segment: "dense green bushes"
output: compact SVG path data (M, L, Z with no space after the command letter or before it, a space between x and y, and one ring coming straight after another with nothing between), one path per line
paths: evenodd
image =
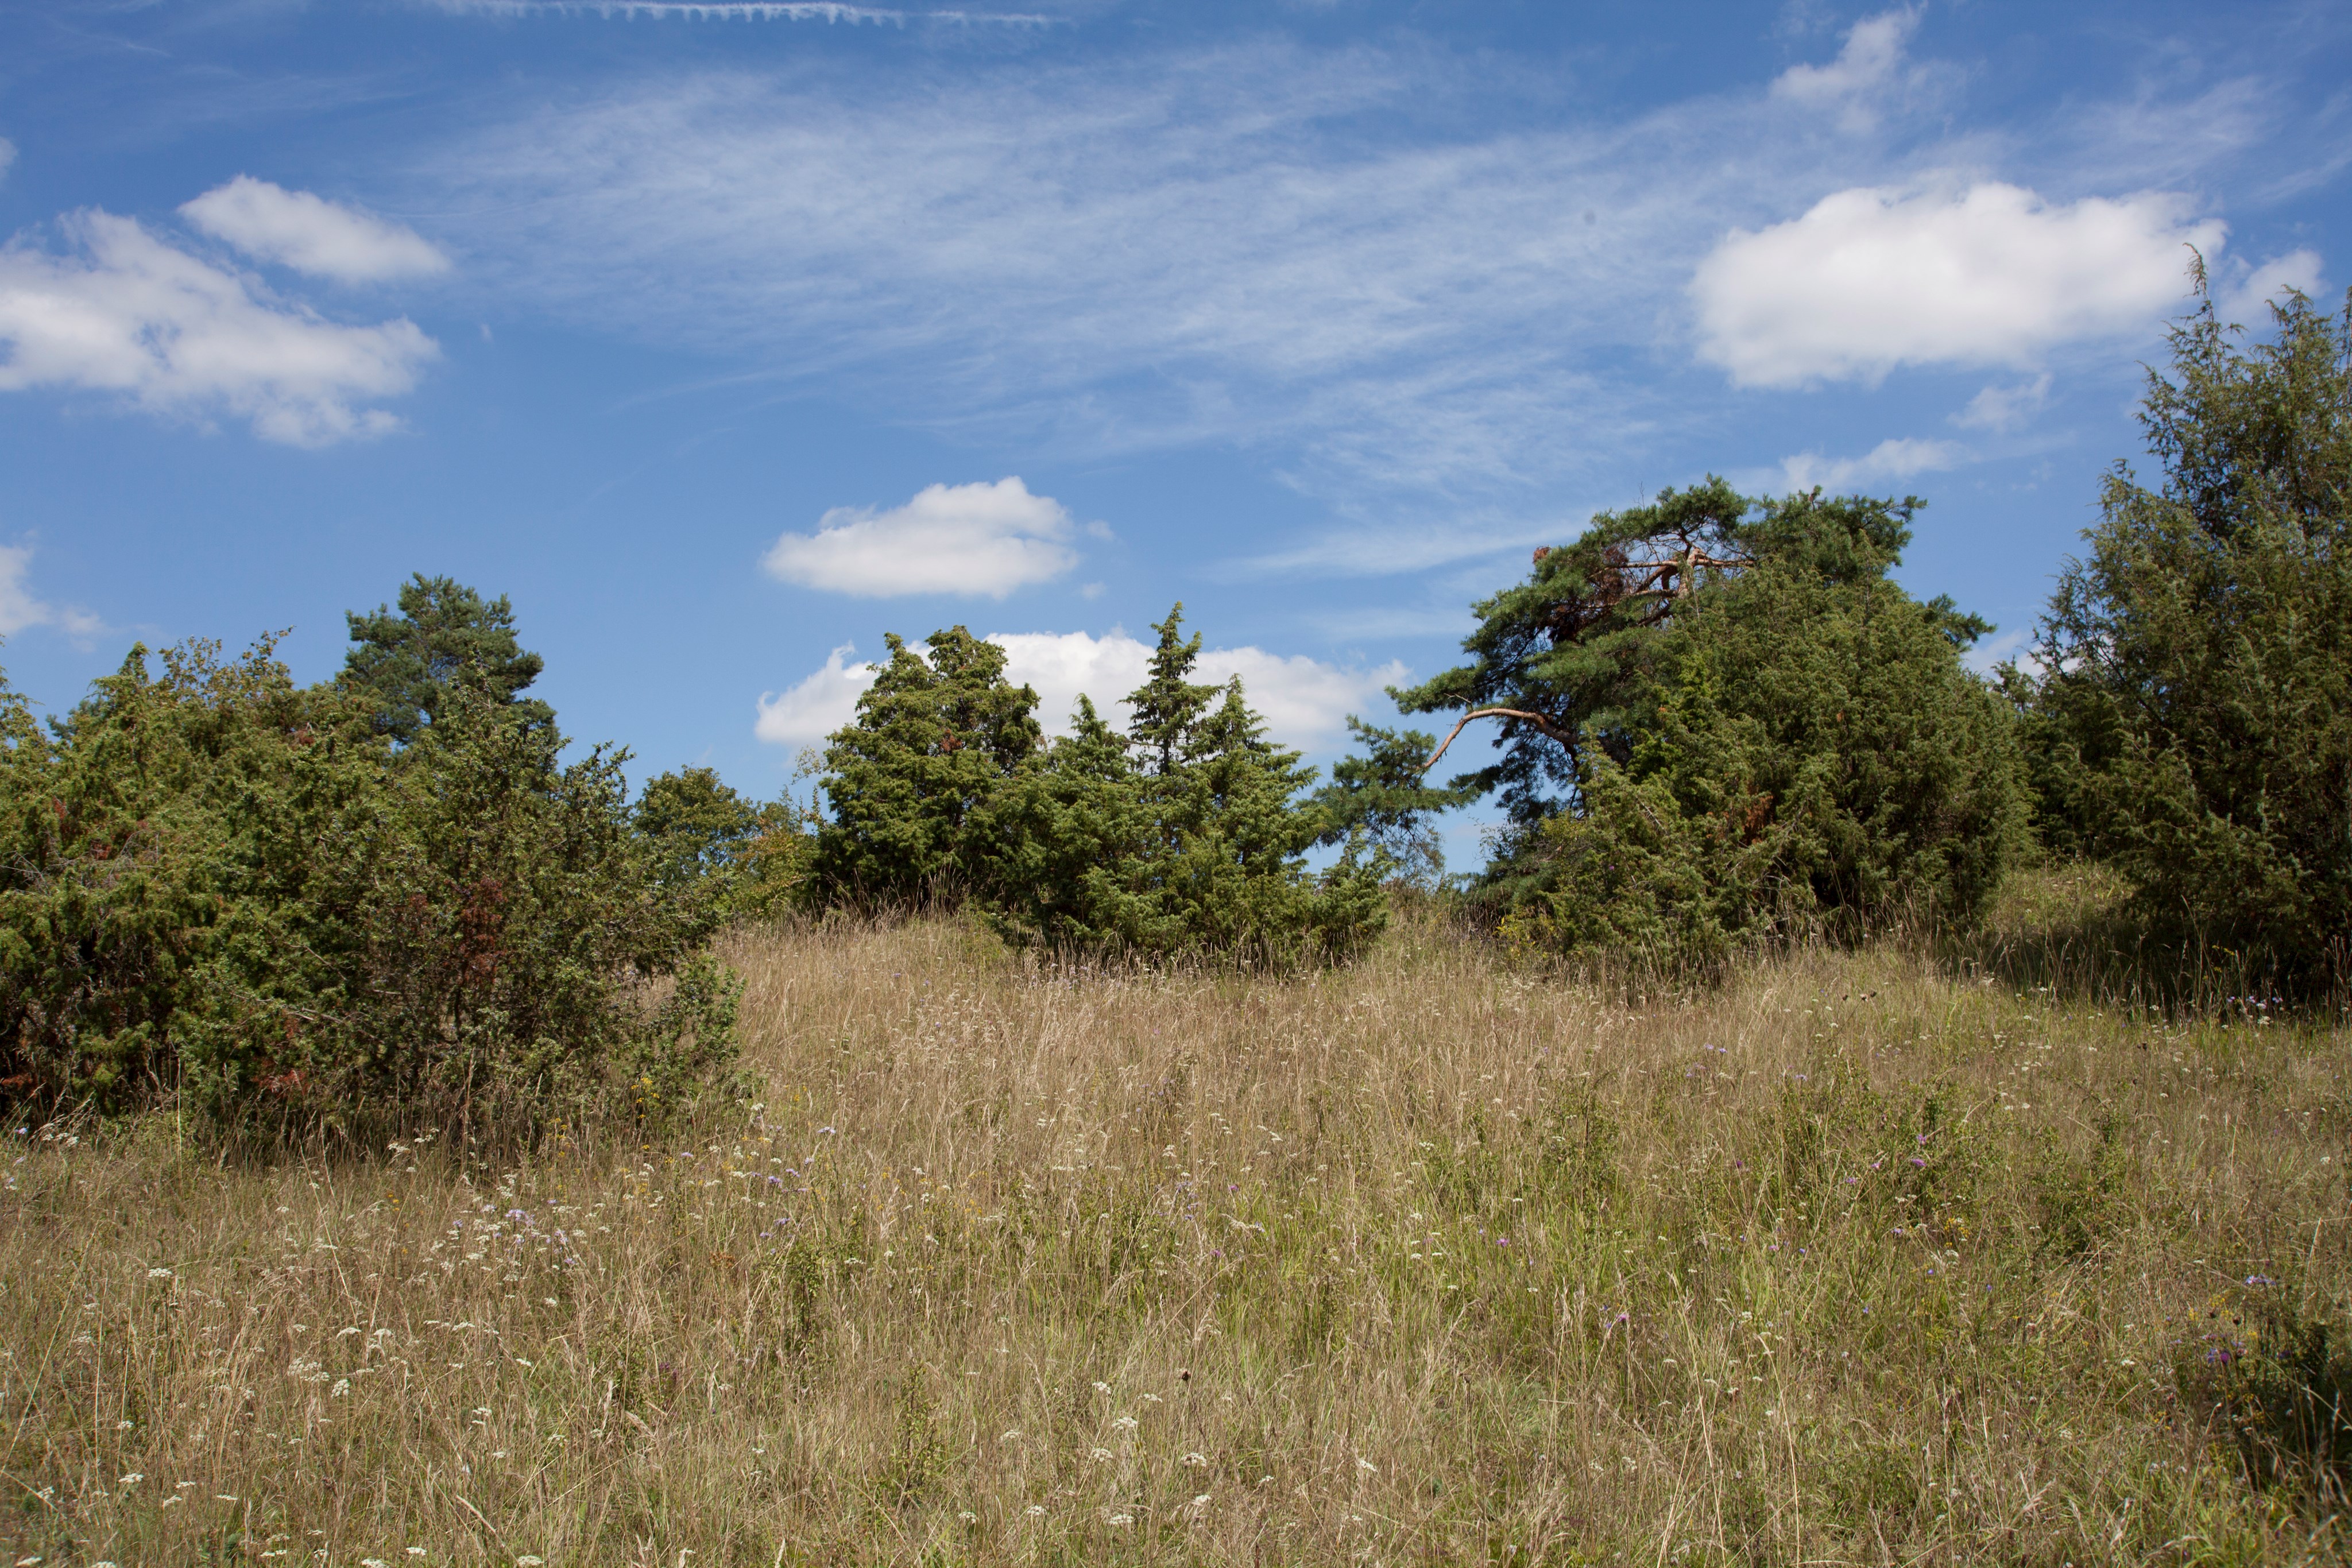
M891 654L822 758L821 810L744 800L705 768L660 776L630 803L616 751L569 762L505 600L420 575L390 608L350 618L353 649L335 683L299 688L265 643L230 662L207 644L132 655L46 729L0 685L0 1092L53 1106L176 1103L216 1125L357 1129L381 1120L523 1128L604 1108L656 1118L723 1081L732 1049L732 984L701 949L725 920L965 901L1010 941L1059 951L1298 961L1349 955L1382 927L1385 879L1438 884L1433 812L1493 794L1507 822L1466 897L1516 945L1705 963L1775 934L1861 935L1896 916L1969 923L2036 830L2051 851L2102 858L2130 879L2144 920L2297 980L2342 979L2352 954L2352 317L2325 318L2297 295L2251 345L2204 305L2173 333L2171 375L2151 374L2144 420L2162 484L2111 474L2088 554L2063 575L2028 668L2006 667L1998 692L1960 664L1985 624L1892 581L1917 502L1801 495L1759 502L1715 480L1610 515L1476 609L1470 662L1397 696L1402 708L1497 724L1498 755L1441 789L1423 777L1448 740L1354 724L1364 747L1318 792L1298 754L1270 742L1239 687L1192 681L1201 644L1171 612L1122 734L1082 697L1070 735L1047 742L1000 648L956 626Z
M168 1096L212 1124L358 1131L374 1122L517 1130L605 1107L656 1115L719 1079L732 1052L732 985L698 949L719 914L703 885L668 885L629 819L618 754L600 750L565 766L552 726L529 708L458 681L401 746L381 723L376 693L336 685L298 688L265 644L229 663L202 644L166 652L157 675L140 649L47 736L9 696L0 796L0 1065L11 1093L52 1106L131 1107Z
M2163 479L2150 490L2122 465L2106 479L2087 555L2064 572L2035 649L2036 675L2011 672L2032 754L2039 827L2053 846L2105 859L2133 881L2141 914L2168 936L2204 940L2291 978L2352 975L2352 311L2333 321L2296 296L2274 309L2273 336L2250 345L2217 317L2210 299L2172 334L2171 378L2152 371L2142 420Z
M1352 853L1320 875L1307 871L1303 856L1328 827L1327 815L1301 796L1314 776L1295 753L1269 744L1237 681L1223 687L1190 682L1201 639L1180 639L1181 606L1161 624L1148 683L1129 697L1134 717L1122 736L1083 697L1071 735L1045 746L1033 716L1037 695L1005 680L1002 650L959 627L934 633L923 652L890 638L891 657L825 755L823 789L833 811L816 833L814 897L873 905L968 897L1005 936L1025 945L1136 956L1217 953L1285 960L1351 951L1380 928L1385 909L1373 863Z
M2149 953L2224 956L2237 973L2326 985L2352 970L2352 306L2334 319L2291 294L2265 339L2250 341L2204 298L2171 335L2169 374L2151 371L2141 421L2163 478L2149 489L2121 464L2106 479L2088 554L2063 572L2027 666L2004 666L1996 691L1961 667L1960 652L1990 627L1943 601L1917 602L1889 580L1917 504L1806 495L1755 502L1717 480L1601 517L1566 549L1539 550L1529 579L1478 604L1470 662L1397 697L1403 708L1495 721L1501 755L1453 787L1499 800L1509 825L1469 894L1516 943L1704 960L1772 931L1864 932L1896 912L1965 925L1981 909L2017 852L2033 847L2104 861L2128 879Z
M1398 697L1409 711L1454 710L1500 722L1502 758L1455 782L1465 790L1498 790L1513 827L1473 891L1515 941L1568 950L1633 949L1672 961L1715 958L1739 942L1796 928L1857 933L1900 911L1967 921L1981 908L2022 836L2021 763L2003 705L1958 662L1961 649L1986 628L1943 602L1919 603L1889 579L1916 505L1806 495L1756 503L1713 481L1626 512L1603 515L1567 549L1540 551L1528 581L1477 605L1481 626L1465 643L1475 660Z

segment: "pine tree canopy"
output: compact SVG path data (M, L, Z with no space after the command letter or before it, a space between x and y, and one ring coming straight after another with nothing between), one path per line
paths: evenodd
M1496 720L1500 758L1451 783L1462 794L1498 793L1512 822L1480 884L1517 937L1565 948L1626 947L1707 957L1745 938L1796 925L1855 930L1896 909L1927 906L1965 919L1983 904L2021 829L2015 746L1999 700L1958 663L1961 651L1990 627L1942 600L1922 604L1889 578L1920 502L1803 494L1755 501L1714 478L1644 507L1601 516L1568 548L1538 550L1529 579L1475 606L1480 625L1464 643L1474 661L1394 696L1404 710L1461 715L1440 753L1474 720Z
M1503 758L1453 782L1480 796L1496 790L1511 818L1525 824L1545 818L1574 800L1581 770L1601 755L1622 765L1632 755L1631 713L1652 679L1668 631L1707 603L1706 592L1768 561L1839 585L1879 580L1898 560L1920 502L1822 497L1818 490L1764 502L1740 496L1719 477L1685 489L1663 491L1653 505L1598 516L1567 548L1537 549L1529 579L1473 606L1480 624L1463 644L1474 661L1393 695L1405 713L1460 711L1455 734L1475 718L1496 719ZM1925 607L1948 638L1963 647L1990 628L1940 600Z
M499 703L512 705L527 723L552 726L554 711L544 703L519 696L543 671L542 658L519 647L510 602L504 594L492 601L447 577L428 578L419 573L400 588L397 612L381 604L373 613L347 615L351 643L340 684L372 699L379 730L405 744L443 713L452 686L464 683Z

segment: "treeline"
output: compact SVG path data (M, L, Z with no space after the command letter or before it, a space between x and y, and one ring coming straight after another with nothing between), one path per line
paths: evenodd
M2203 306L2173 331L2169 373L2151 372L2142 419L2161 475L2109 474L2086 556L2067 565L2028 659L1980 678L1962 657L1991 627L1944 600L1917 601L1892 579L1920 502L1808 494L1759 500L1714 480L1595 520L1476 609L1467 663L1394 696L1402 710L1453 717L1448 736L1352 724L1361 746L1325 782L1269 737L1241 685L1194 682L1200 643L1171 609L1122 727L1086 698L1052 740L999 647L954 626L890 653L822 758L813 801L747 800L704 768L661 775L629 799L615 749L572 761L505 601L420 575L388 606L350 618L351 652L334 681L299 687L266 643L230 662L207 643L131 656L71 712L43 726L0 687L0 1091L47 1106L176 1103L215 1126L361 1130L373 1119L520 1130L592 1113L657 1120L728 1084L735 993L707 943L729 921L960 904L1016 946L1149 961L1199 955L1283 966L1345 959L1380 932L1399 883L1452 902L1517 948L1707 967L1741 947L1801 934L1853 940L1897 919L1966 927L2021 856L2088 856L2126 877L2148 932L2222 947L2292 987L2341 983L2352 907L2352 585L2346 552L2352 455L2352 326L2295 297L2251 340ZM1488 798L1506 821L1482 869L1444 879L1438 815ZM1490 761L1434 783L1442 758L1491 739Z
M1917 602L1889 580L1919 504L1808 495L1753 501L1717 481L1600 518L1568 549L1538 552L1529 579L1479 604L1469 663L1398 696L1401 706L1498 725L1501 757L1453 785L1499 800L1510 828L1466 895L1514 939L1556 948L1705 957L1791 929L1857 935L1895 917L1966 926L2021 855L2084 856L2121 873L2147 950L2186 964L2207 953L2285 990L2335 988L2352 976L2352 307L2332 318L2296 293L2253 339L2219 318L2199 269L2200 307L2169 333L2169 367L2149 371L2140 421L2158 470L2149 484L2121 462L2105 478L2085 555L2066 564L2026 657L1979 681L1960 653L1992 628L1943 600Z

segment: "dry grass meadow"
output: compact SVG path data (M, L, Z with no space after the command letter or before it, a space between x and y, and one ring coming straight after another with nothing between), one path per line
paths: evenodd
M89 1564L796 1563L2166 1563L2344 1561L2340 1478L2263 1375L2311 1350L2348 1297L2347 1030L2237 1005L2158 1012L2080 983L1895 947L1760 960L1713 990L1646 996L1527 971L1431 923L1406 921L1360 966L1294 978L1044 973L945 921L739 936L753 1102L657 1144L620 1137L490 1160L421 1138L359 1157L229 1161L182 1144L170 1120L9 1128L0 1231L0 1404L9 1561Z

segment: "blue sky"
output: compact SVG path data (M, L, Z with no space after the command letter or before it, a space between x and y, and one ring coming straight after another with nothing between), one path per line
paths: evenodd
M2137 449L2131 405L2198 246L2235 315L2282 285L2342 289L2352 152L2352 12L2335 5L1647 5L1019 1L1000 10L802 5L59 0L0 16L0 658L18 689L61 708L130 645L292 628L282 650L304 678L338 667L345 610L374 606L417 570L508 593L568 733L629 744L649 769L702 761L761 795L845 708L882 637L960 622L1003 636L1057 719L1078 687L1115 697L1172 599L1292 743L1328 757L1344 713L1389 714L1380 685L1451 664L1468 609L1599 510L1717 471L1759 491L1822 485L1927 498L1905 580L2022 632L2093 509L2100 471Z

